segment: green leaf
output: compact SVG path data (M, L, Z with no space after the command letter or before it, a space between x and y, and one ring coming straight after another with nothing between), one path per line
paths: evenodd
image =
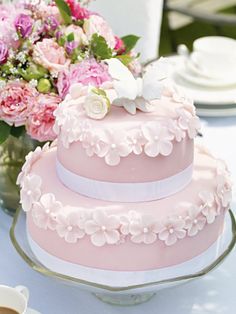
M66 37L65 36L61 36L58 40L58 44L61 46L64 46L66 41Z
M10 133L11 127L12 126L10 126L6 123L4 121L0 121L0 144L2 144L8 137Z
M105 91L101 89L97 88L93 88L92 91L94 93L101 96L105 96L106 97L107 96Z
M67 41L69 42L73 42L75 38L74 37L74 33L73 32L68 35L67 36Z
M72 23L71 11L70 8L67 3L63 0L55 0L55 2L60 12L61 16L63 19L65 24L67 25Z
M126 53L130 52L135 46L137 42L137 41L141 38L135 35L128 35L126 36L125 36L121 38L123 41L125 45L126 49Z
M125 66L129 66L127 65L131 64L129 63L133 61L133 57L132 57L129 55L120 55L115 57L120 60Z
M19 138L24 132L25 131L25 127L23 126L18 127L12 126L10 130L10 134L16 138Z
M109 47L104 37L100 36L97 34L93 34L90 44L90 49L92 54L99 59L103 60L112 58L112 49L110 48Z

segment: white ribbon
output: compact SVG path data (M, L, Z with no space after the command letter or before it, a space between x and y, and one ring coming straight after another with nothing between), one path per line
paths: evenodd
M37 259L46 267L51 270L71 277L99 284L107 285L113 287L127 287L131 285L138 285L165 280L197 273L204 269L216 260L226 249L232 237L231 232L229 215L227 215L227 228L225 227L223 233L207 250L195 257L185 262L176 265L153 270L141 271L117 271L107 270L89 267L84 266L63 260L49 253L38 245L29 234L29 230L27 233L29 243L32 250Z
M163 180L139 183L117 183L100 181L80 176L68 170L57 159L56 166L58 176L62 183L71 190L82 195L100 200L120 202L140 202L156 200L167 197L183 189L192 179L193 166L192 164L177 174L164 179Z

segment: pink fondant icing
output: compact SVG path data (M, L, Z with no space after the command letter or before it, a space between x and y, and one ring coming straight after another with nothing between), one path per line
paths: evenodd
M222 231L224 220L224 215L219 216L216 220L214 224L209 225L195 237L187 237L172 246L166 246L161 240L148 245L144 244L136 244L129 241L122 245L114 245L99 247L93 246L87 236L75 244L69 244L63 239L59 238L55 231L43 230L36 227L29 214L27 223L29 232L32 239L42 248L49 253L63 260L85 266L94 268L118 271L139 271L156 269L176 265L186 261L200 254L209 248L218 238Z
M215 219L214 223L206 225L196 236L190 237L187 236L183 239L179 240L172 246L166 246L163 241L158 240L151 244L137 244L133 243L127 238L124 243L116 245L105 245L101 247L93 246L88 235L74 244L69 243L59 237L56 231L47 230L38 228L32 220L31 212L27 216L29 233L33 240L49 253L62 259L83 265L97 268L113 270L147 270L169 266L178 264L194 257L202 253L216 241L222 231L224 220L224 214L222 214ZM43 158L36 161L32 168L31 173L41 176L42 182L41 193L54 193L55 199L63 204L63 209L65 214L77 208L89 211L94 210L102 210L110 214L127 214L127 212L133 210L139 213L152 215L154 219L167 219L169 216L185 214L184 206L180 206L182 202L188 202L200 206L199 192L203 190L207 190L213 193L217 190L215 181L217 162L211 157L201 153L196 153L193 177L192 182L183 190L168 198L152 202L132 203L115 203L96 200L84 197L69 190L58 180L55 169L56 149L54 148L43 154Z
M154 158L148 157L144 152L140 155L136 155L133 153L126 157L121 159L120 163L116 167L112 167L106 164L103 159L95 155L91 157L88 157L85 150L82 146L81 142L72 143L69 149L66 149L59 139L58 144L57 158L65 168L76 174L85 177L102 181L115 182L146 182L164 179L180 172L193 163L193 141L187 137L180 142L174 142L173 152L168 156L159 155Z

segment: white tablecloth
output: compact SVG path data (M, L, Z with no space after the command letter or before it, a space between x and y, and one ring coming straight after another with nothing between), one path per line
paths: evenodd
M125 314L152 314L156 313L165 314L236 314L236 299L235 295L236 277L236 251L234 251L221 266L203 278L181 286L166 290L161 291L152 299L147 303L131 307L115 307L102 303L93 296L86 292L60 284L57 282L41 275L29 268L22 259L18 256L9 239L9 230L11 223L11 218L0 210L0 284L5 284L13 286L20 284L26 285L30 290L30 306L40 311L44 314L116 314L120 313ZM202 119L204 139L203 140L213 152L226 160L232 172L234 182L236 182L236 118L214 118L210 119ZM236 195L234 192L234 201L233 207L236 208Z

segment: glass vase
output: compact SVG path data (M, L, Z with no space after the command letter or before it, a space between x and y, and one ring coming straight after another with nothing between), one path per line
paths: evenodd
M19 188L16 184L17 177L20 172L25 160L25 156L38 145L37 141L31 139L26 133L17 138L10 135L6 141L0 145L0 207L7 213L13 216L19 206Z

